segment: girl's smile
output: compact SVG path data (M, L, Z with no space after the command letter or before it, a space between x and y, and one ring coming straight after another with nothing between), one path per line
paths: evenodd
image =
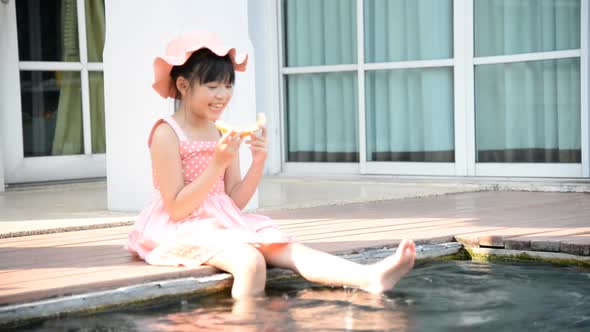
M190 112L200 118L203 118L213 122L219 119L233 95L233 85L227 84L220 82L209 82L211 83L201 84L196 83L191 89L191 93L187 95L186 103Z

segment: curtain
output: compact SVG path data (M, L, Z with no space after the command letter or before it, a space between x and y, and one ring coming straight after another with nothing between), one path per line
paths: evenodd
M446 59L453 57L453 44L452 40L453 34L453 5L452 0L364 0L365 26L364 32L365 46L365 62L371 63L376 62L387 62L413 60Z
M60 79L61 83L60 94L57 113L55 134L53 142L52 155L84 154L84 146L81 97L80 84L67 84L80 78L80 72L63 72ZM89 73L89 79L92 149L92 153L105 153L104 105L104 98L102 73ZM102 52L104 45L105 18L104 11L104 1L98 0L86 0L87 40L88 57L89 61L102 61ZM76 0L62 0L61 5L62 29L62 46L63 56L62 61L71 62L78 62L78 34Z
M581 163L580 77L580 58L563 59L484 65L475 66L476 145L478 162L522 162ZM580 0L476 0L475 5L475 56L485 56L576 49L580 48Z
M401 161L424 162L454 162L454 151L453 72L452 68L430 68L428 69L384 70L367 72L366 79L366 91L367 161Z
M61 72L59 77L60 91L52 153L54 155L63 155L80 154L84 153L81 94L80 88L80 84L73 84L77 78L79 83L80 73L71 71ZM76 0L62 0L61 5L61 9L62 27L61 31L62 39L62 61L71 62L79 62L78 50L79 50L78 40Z
M365 79L367 161L454 162L454 130L453 71L451 67L406 69L367 71ZM453 58L453 41L453 4L451 0L365 0L365 62L386 62Z
M357 101L357 87L356 72L344 72L341 73L289 75L287 80L288 138L288 160L300 162L359 162L358 148Z
M474 40L476 57L562 50L580 48L580 0L475 0L474 7Z
M351 64L357 62L356 37L356 0L286 0L285 5L285 28L286 50L286 62L288 66L305 66Z
M104 81L102 72L89 72L89 79L90 103L91 131L92 153L106 153L106 140L104 112ZM105 38L105 9L104 0L85 0L87 35L88 62L98 62L102 63L103 59L102 57L104 48Z
M304 162L358 162L357 81L356 72L336 72L338 73L291 74L286 77L287 107L287 161ZM349 64L356 63L356 0L290 0L285 2L285 20L286 62L289 67Z

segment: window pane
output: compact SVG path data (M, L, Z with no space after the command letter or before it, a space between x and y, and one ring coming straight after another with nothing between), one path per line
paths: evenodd
M103 72L89 72L90 103L91 129L92 149L92 153L106 153L105 133L104 112L104 85Z
M82 117L81 106L80 72L29 71L20 72L24 157L78 154L83 153Z
M450 162L454 162L454 131L453 72L452 68L430 68L426 69L414 69L367 71L366 76L366 103L367 161Z
M364 0L364 22L365 62L387 62L413 60L440 59L453 58L453 0Z
M105 7L104 0L85 0L86 24L87 39L88 59L89 62L102 62L102 60L105 38Z
M77 15L76 0L25 0L15 1L17 16L17 28L19 51L19 60L24 61L79 61L79 54L77 24Z
M284 6L286 62L287 66L305 66L347 64L356 63L356 0L284 0Z
M358 162L357 89L356 72L344 72L342 73L309 74L287 75L287 97L288 161L301 162Z
M580 60L576 58L503 64L481 65L475 67L476 136L477 162L526 162L555 163L581 163L580 76Z
M475 56L488 56L576 49L580 48L580 0L475 0L474 7L474 28Z

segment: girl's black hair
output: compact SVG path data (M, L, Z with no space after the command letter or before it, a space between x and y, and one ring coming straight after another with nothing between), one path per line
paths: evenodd
M188 80L190 87L194 83L204 84L212 82L221 82L225 84L233 85L235 80L235 73L232 60L228 54L224 56L219 56L208 49L204 48L196 51L191 55L183 65L173 67L170 74L176 89L176 99L180 99L181 95L176 86L176 80L181 76Z

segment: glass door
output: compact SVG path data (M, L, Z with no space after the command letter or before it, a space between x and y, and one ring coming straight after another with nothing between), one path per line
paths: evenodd
M474 77L475 175L490 176L588 177L588 134L587 45L588 1L584 0L495 0L474 0L473 5Z
M361 156L363 174L404 174L455 175L457 171L455 165L457 152L455 145L455 82L453 26L453 0L363 0L362 12L363 63L359 74L364 80L364 88L361 92L361 127L364 151Z
M1 31L3 44L2 71L0 75L2 100L1 104L5 174L6 183L15 183L101 177L106 175L103 78L102 61L105 33L105 21L104 0L15 0L0 5L2 13Z

